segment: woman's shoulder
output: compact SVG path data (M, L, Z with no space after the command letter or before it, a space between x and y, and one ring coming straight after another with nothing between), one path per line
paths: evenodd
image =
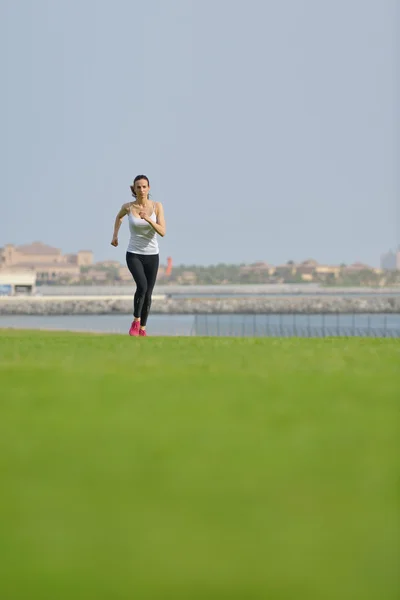
M128 214L130 212L131 208L134 203L132 202L126 202L128 203L124 203L121 208L125 210Z

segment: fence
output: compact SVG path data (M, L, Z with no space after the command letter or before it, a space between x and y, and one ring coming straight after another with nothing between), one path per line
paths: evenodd
M205 336L268 337L366 337L389 338L400 338L400 314L298 314L245 314L241 315L217 314L195 314L192 335Z

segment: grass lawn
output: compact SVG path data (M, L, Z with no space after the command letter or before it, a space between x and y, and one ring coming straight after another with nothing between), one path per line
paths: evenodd
M398 340L336 339L128 338L123 336L36 332L0 331L0 597L5 600L165 600L396 600L400 595L399 456L400 346Z

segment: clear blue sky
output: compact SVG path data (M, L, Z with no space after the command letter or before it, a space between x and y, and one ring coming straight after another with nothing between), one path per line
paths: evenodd
M171 255L175 263L234 263L264 260L275 264L309 258L332 264L359 260L376 265L382 252L398 243L399 224L396 138L399 134L396 98L396 0L0 0L0 152L1 186L0 245L40 240L69 252L92 248L97 260L113 258L123 262L128 238L127 222L123 223L118 250L110 246L114 217L122 203L130 200L129 183L141 171L149 176L154 199L164 202L168 235L160 241L162 263Z

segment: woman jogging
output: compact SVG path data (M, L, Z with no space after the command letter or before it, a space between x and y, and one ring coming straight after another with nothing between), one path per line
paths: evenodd
M157 235L164 236L166 230L163 207L160 202L154 202L149 199L149 192L150 188L149 179L144 175L138 175L130 188L135 201L123 204L115 219L114 231L111 246L118 247L118 234L123 218L128 215L130 234L130 239L126 255L126 262L137 287L134 297L133 310L134 319L129 330L129 336L146 336L146 326L151 304L151 298L157 275L159 264L159 251Z

